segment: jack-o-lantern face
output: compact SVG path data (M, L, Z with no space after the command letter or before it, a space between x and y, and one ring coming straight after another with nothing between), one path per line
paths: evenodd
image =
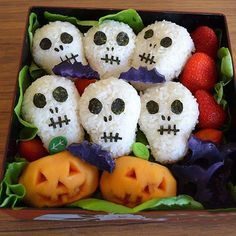
M26 190L25 202L30 205L38 207L51 206L59 206L67 204L88 196L92 194L96 189L98 185L98 170L94 167L75 157L66 151L60 153L42 158L29 164L23 172L18 182L25 186Z
M125 205L129 207L133 207L153 198L159 198L175 196L176 194L176 181L167 168L158 164L150 162L137 158L129 156L124 156L116 160L116 167L113 173L103 172L100 183L100 188L104 199L120 204Z

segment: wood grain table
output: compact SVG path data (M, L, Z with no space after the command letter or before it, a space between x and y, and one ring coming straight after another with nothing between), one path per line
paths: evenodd
M222 13L226 15L234 60L236 61L236 4L235 0L226 0L222 1L216 0L201 1L193 0L189 1L167 0L163 1L157 0L136 0L138 1L124 0L119 1L111 0L107 1L95 0L78 0L58 1L52 0L48 1L32 1L0 0L0 160L3 160L4 150L8 132L9 122L12 107L12 103L18 70L18 66L21 53L21 49L28 9L31 6L47 6L86 7L105 8L122 9L133 8L138 10L189 11ZM163 221L145 221L141 222L137 221L95 221L91 223L83 222L42 221L21 220L17 220L9 216L0 213L0 235L7 235L81 235L171 235L236 235L236 213L219 213L212 216L202 214L199 219L199 213L181 214L174 220L167 223Z

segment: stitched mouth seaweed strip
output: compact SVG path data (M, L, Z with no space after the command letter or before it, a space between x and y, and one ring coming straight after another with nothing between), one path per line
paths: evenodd
M150 62L150 64L155 64L156 62L154 60L154 56L150 57L151 56L149 52L147 55L147 58L146 55L145 57L146 53L144 53L141 55L140 53L139 57L141 58L140 61L146 60L143 62L147 63Z
M69 57L66 55L65 54L66 60L63 60L61 56L60 58L62 63L63 62L67 62L71 64L72 64L71 60L74 59L74 62L77 62L76 57L78 57L78 54L74 55L75 54L71 53L71 57Z
M58 127L57 126L58 124L61 129L63 123L65 123L67 126L71 120L67 118L67 115L64 115L64 120L61 119L61 116L58 117L58 121L56 123L53 118L50 118L51 123L47 126L51 127L51 125L54 129Z
M120 63L120 61L118 57L117 56L115 60L113 55L112 57L111 55L111 58L108 57L108 54L106 54L104 58L102 58L100 59L105 61L105 63L109 63L109 61L112 66L113 62L116 62L118 66Z
M113 139L115 143L116 142L119 140L122 140L122 137L119 137L119 133L116 133L115 136L112 136L112 133L109 134L109 136L107 136L106 132L104 132L102 137L101 138L102 140L103 138L105 142L108 142L110 139L110 142L113 142Z
M164 128L164 126L162 125L159 127L161 128L156 131L160 132L160 135L163 135L165 131L166 132L169 134L172 132L174 132L174 135L178 134L176 133L180 131L181 130L177 129L176 130L176 125L173 126L173 128L172 130L170 125L168 125L168 128Z

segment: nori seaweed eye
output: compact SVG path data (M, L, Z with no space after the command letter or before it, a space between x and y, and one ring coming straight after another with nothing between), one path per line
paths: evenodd
M65 32L63 32L60 37L60 38L62 42L62 43L66 44L70 44L73 40L73 37L69 34Z
M166 48L170 46L171 46L172 42L172 39L168 37L165 37L161 39L160 45Z
M97 31L94 36L94 43L97 45L102 45L106 43L107 39L107 38L104 32L101 31Z
M172 102L171 107L171 111L176 114L180 114L183 110L183 105L181 101L177 100L176 100Z
M93 98L89 101L89 105L88 108L91 113L95 114L99 114L101 112L102 108L102 104L97 98Z
M52 45L52 41L51 43L50 39L47 38L43 38L40 42L40 44L39 45L42 50L46 50L50 49L51 45Z
M154 33L152 29L150 29L146 31L144 35L144 39L147 39L152 37Z
M128 33L122 32L121 32L117 35L116 40L118 45L121 46L126 46L129 42L129 38L127 34Z
M33 102L36 107L39 108L43 108L46 104L46 98L43 94L39 93L36 93L33 98Z
M152 100L151 99L148 103L147 101L146 107L147 111L151 114L155 114L158 113L159 109L159 107L158 103Z
M122 99L118 98L116 99L112 102L112 104L111 109L114 114L118 115L122 113L125 109L125 103Z
M64 88L60 86L54 89L52 94L55 100L59 102L65 102L67 100L68 96L67 90Z

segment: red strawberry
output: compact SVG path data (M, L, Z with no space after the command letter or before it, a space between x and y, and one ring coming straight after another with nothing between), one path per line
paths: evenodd
M180 82L184 84L193 94L198 90L202 89L207 90L209 90L213 88L216 82L217 78L217 74L216 65L214 61L214 60L204 53L196 53L190 57L187 62L184 68L180 78Z
M226 113L220 105L216 102L214 98L209 92L202 90L198 90L195 94L199 107L199 127L202 128L210 128L217 129L221 127L225 122L227 117Z
M34 139L27 141L20 141L19 144L19 151L20 155L29 161L29 162L34 161L42 157L49 155L48 151L45 149L40 139L34 138L36 139Z
M203 141L210 141L216 143L220 143L222 139L223 133L222 131L215 129L204 129L200 130L194 134L196 137Z
M91 83L93 83L97 81L96 79L89 79L79 78L74 81L76 82L74 82L77 89L80 95L82 95L84 91L85 88Z
M215 33L212 29L207 26L200 26L192 32L191 36L195 45L196 51L197 52L203 52L205 53L214 59L216 58L218 47L218 39Z

